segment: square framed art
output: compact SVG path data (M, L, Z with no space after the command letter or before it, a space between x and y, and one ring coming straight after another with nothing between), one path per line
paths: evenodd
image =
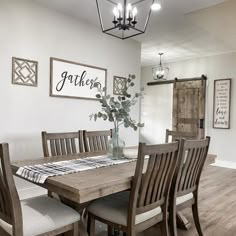
M38 81L38 62L36 61L20 58L13 57L12 60L12 84L22 85L29 86L37 87Z
M117 76L114 76L113 81L113 94L116 95L123 95L123 90L125 89L126 85L126 78Z

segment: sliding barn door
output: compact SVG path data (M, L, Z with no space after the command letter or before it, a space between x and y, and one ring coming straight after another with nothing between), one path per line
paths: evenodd
M173 112L172 129L178 131L185 132L189 132L193 134L197 138L204 138L205 134L205 129L204 125L205 121L205 98L206 84L206 80L191 80L193 81L180 82L176 81L174 85L173 94Z

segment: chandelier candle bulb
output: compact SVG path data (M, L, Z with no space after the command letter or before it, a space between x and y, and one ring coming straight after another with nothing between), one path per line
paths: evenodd
M156 3L152 4L151 8L153 11L157 11L161 9L161 5L159 3Z
M127 13L126 13L128 18L127 19L128 21L131 17L132 5L129 3L127 6Z
M133 10L132 14L133 12L133 17L135 20L136 14L137 16L138 11L136 7L134 7Z
M122 10L123 12L122 4L120 3L118 3L117 8L119 13L119 17L121 20L122 16Z
M134 7L133 10L132 14L133 12L133 21L132 22L134 28L136 24L137 24L136 17L138 11L136 7Z
M117 19L119 15L118 9L116 7L113 9L114 19L112 23L116 26L118 22Z
M118 18L119 14L119 12L117 8L118 7L114 7L113 11L114 17Z

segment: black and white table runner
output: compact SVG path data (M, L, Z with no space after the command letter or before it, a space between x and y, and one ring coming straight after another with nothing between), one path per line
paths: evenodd
M89 157L80 159L76 159L64 161L48 163L44 164L33 165L21 167L18 170L16 174L22 177L31 181L32 182L39 183L43 184L46 180L49 177L69 174L78 172L88 170L104 167L131 162L137 160L132 158L112 159L110 158L106 155L103 156Z

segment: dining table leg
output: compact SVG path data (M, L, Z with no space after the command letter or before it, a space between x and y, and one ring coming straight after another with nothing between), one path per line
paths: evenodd
M191 223L187 220L185 216L179 211L178 213L177 211L177 217L176 215L177 219L177 227L184 230L188 230L192 227Z

